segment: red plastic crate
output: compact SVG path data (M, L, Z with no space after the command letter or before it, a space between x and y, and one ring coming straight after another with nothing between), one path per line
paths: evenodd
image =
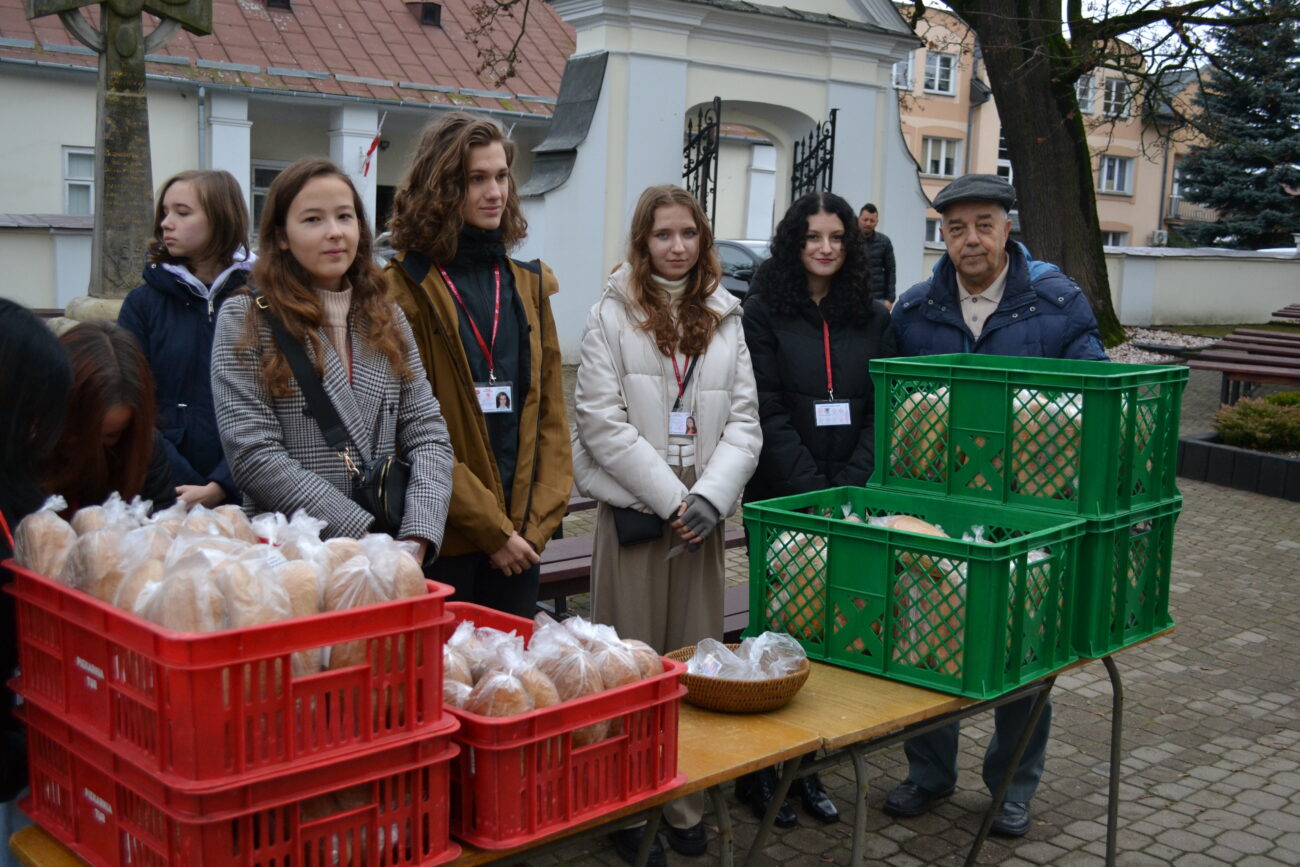
M318 761L401 740L442 723L442 648L451 619L443 605L452 588L429 581L429 595L357 609L208 634L175 633L9 562L14 579L7 589L15 596L23 696L36 700L176 788L191 782L212 788L282 771L302 761ZM370 663L296 679L289 676L292 652L364 639Z
M490 718L448 707L461 724L454 737L462 750L452 765L452 836L487 850L516 847L682 785L686 777L677 771L678 723L681 699L687 690L679 683L685 665L663 658L663 674L595 695L514 717ZM455 618L531 637L533 624L528 620L467 603L448 602L448 608ZM574 748L571 743L571 733L587 725L611 719L621 719L621 733L591 745Z
M20 805L35 821L88 862L99 867L189 867L212 865L335 867L339 865L435 865L455 859L461 848L449 840L448 811L449 770L458 749L451 737L457 722L448 716L428 737L408 738L404 744L378 747L340 760L306 763L298 770L201 794L184 793L171 788L70 724L28 703L21 710L27 722L31 794Z

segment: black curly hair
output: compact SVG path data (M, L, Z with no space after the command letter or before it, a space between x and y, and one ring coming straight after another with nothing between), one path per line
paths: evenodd
M867 264L864 240L852 207L840 196L827 192L815 192L804 195L792 204L778 225L771 242L771 257L759 266L751 284L752 288L778 316L789 317L800 315L809 298L807 276L801 257L810 217L822 212L839 217L844 227L844 264L832 277L829 292L818 306L829 324L864 325L873 315L873 303L867 280Z

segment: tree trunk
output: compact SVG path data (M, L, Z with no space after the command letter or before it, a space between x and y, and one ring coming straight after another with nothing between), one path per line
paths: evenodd
M949 4L977 34L1013 168L1022 233L1035 259L1053 263L1080 285L1092 304L1105 344L1113 345L1125 339L1113 307L1097 216L1091 158L1073 80L1062 80L1063 73L1073 65L1072 50L1062 33L1059 0L954 0Z

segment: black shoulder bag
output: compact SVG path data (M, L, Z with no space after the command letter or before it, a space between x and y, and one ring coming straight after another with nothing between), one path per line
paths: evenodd
M260 295L254 294L256 303L265 315L273 337L287 361L303 395L309 412L316 421L327 444L339 453L353 479L353 500L374 517L371 531L396 535L401 528L411 465L394 454L383 459L357 465L347 453L349 437L341 420L301 343L291 336Z

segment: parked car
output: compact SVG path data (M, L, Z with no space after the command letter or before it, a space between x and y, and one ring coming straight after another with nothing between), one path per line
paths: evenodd
M746 297L750 282L758 266L770 256L770 243L765 240L742 239L716 241L715 245L722 269L722 283L725 288L741 299Z

